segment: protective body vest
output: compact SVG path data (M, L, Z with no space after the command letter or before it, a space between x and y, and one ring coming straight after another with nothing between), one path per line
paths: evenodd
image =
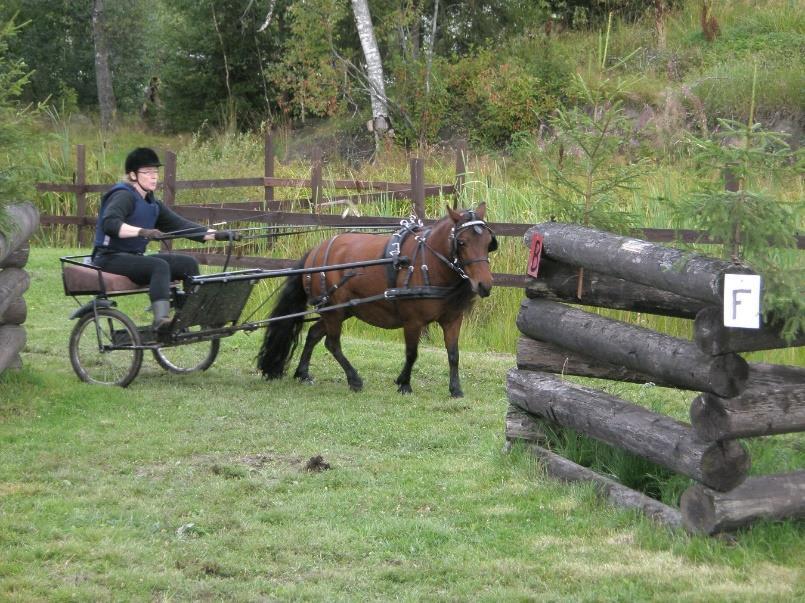
M96 249L101 248L109 251L124 252L142 254L147 246L148 240L142 237L122 238L109 236L103 230L103 221L108 199L117 191L125 190L131 194L134 200L134 210L124 219L125 223L135 227L150 229L155 227L159 214L159 205L155 202L148 202L130 185L123 183L118 183L109 190L102 198L96 228L94 245Z

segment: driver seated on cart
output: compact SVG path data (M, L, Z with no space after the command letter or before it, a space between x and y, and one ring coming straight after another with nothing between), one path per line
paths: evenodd
M170 325L170 287L173 280L183 279L200 274L198 263L192 256L175 253L160 253L144 255L148 242L166 235L176 234L195 241L222 240L236 240L240 238L238 232L213 230L184 218L170 209L155 197L161 163L155 151L141 146L127 155L125 162L126 180L119 182L103 195L96 227L92 262L106 272L123 275L140 285L148 285L154 328L159 329Z

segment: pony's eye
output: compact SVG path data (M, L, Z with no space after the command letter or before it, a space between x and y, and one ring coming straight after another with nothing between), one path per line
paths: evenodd
M458 245L461 246L465 246L466 244L467 243L463 240L459 239L458 241Z

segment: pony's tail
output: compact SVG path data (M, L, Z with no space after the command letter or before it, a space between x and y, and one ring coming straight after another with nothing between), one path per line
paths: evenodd
M284 374L298 342L304 321L303 316L271 322L266 330L262 346L257 357L257 366L265 379L269 380L281 378ZM307 306L307 295L303 286L302 275L288 276L281 290L279 298L269 318L281 317L304 311ZM306 254L294 268L300 268L304 266Z

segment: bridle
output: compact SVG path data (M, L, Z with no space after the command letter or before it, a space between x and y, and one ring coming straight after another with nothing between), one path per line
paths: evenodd
M484 228L490 232L492 239L489 245L488 252L496 251L497 247L497 240L494 232L484 220L477 218L474 211L471 210L467 212L469 220L459 225L454 225L451 229L449 237L451 249L451 256L448 262L451 267L458 272L463 279L468 279L469 277L463 269L471 264L484 262L489 263L489 259L488 255L469 259L461 259L459 251L459 235L466 230L471 228L478 234L482 234Z

